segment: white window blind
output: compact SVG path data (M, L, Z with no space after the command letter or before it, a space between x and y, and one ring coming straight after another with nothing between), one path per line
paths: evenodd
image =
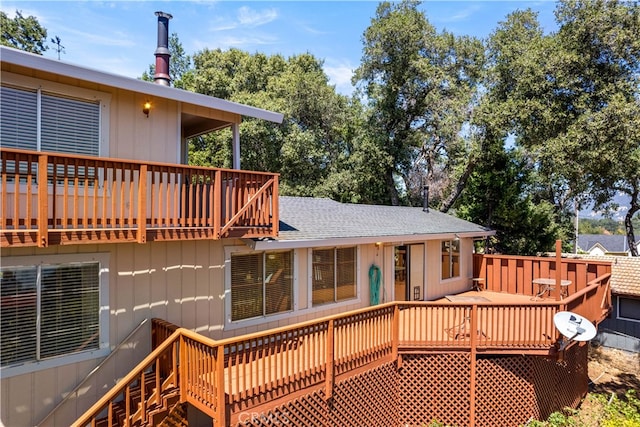
M100 124L100 102L69 98L50 93L6 86L1 86L0 91L0 145L6 147L99 156ZM40 125L40 134L37 133Z
M3 86L0 89L0 146L4 147L37 150L37 94L35 90L32 91Z
M251 318L289 311L292 309L293 291L292 252L266 252L246 254L235 254L231 256L231 317L233 321Z
M27 266L25 267L3 267L0 271L0 280L2 295L2 309L0 313L2 325L0 349L2 367L22 362L37 361L53 357L99 348L99 313L100 305L99 262Z
M99 103L61 97L51 94L43 93L41 103L41 151L49 151L96 156L99 155L99 119Z

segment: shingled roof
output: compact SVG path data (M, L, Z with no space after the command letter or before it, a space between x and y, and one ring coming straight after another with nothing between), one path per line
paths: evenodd
M433 210L426 212L420 207L407 207L340 203L327 198L295 197L284 196L279 198L280 230L277 242L316 242L340 240L363 243L380 241L384 242L401 240L406 242L451 237L457 234L461 237L482 237L495 234L493 231L473 223ZM259 244L253 246L264 246Z
M600 245L605 252L616 252L621 253L629 251L626 235L616 235L594 234L582 234L578 236L578 247L586 252L590 252L595 246Z
M605 256L575 255L571 254L570 257L574 258L591 260L608 261L612 263L611 284L611 289L613 294L633 296L640 297L640 257L618 256Z

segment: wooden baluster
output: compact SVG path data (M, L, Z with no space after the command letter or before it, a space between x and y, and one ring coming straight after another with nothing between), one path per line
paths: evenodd
M138 195L138 210L137 217L138 225L137 229L138 233L137 238L138 243L146 243L146 206L147 184L147 174L148 172L146 164L141 164L139 172Z
M37 238L39 247L48 247L48 188L47 179L48 157L45 153L38 156L38 231ZM31 205L31 193L28 192L27 206ZM28 179L28 187L30 187L31 179ZM30 228L30 224L27 224L27 228ZM55 192L52 196L55 197ZM17 184L16 189L17 191L18 185Z

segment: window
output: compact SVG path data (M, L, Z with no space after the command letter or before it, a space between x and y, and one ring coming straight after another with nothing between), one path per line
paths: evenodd
M442 241L442 247L441 251L442 255L442 279L448 279L460 276L460 249L459 240L449 240L447 241Z
M640 321L640 299L626 298L618 296L618 318L626 320Z
M356 247L348 247L349 248L314 249L312 255L312 304L317 305L341 301L354 298L356 297Z
M231 259L231 320L234 321L285 312L292 310L293 296L293 251L285 252L263 252L243 254L232 254Z
M106 336L105 328L100 327L108 310L101 311L101 262L94 260L85 262L49 263L22 265L4 261L0 271L1 307L0 355L2 367L31 362L38 362L60 356L101 349L101 333ZM107 306L103 300L102 305Z
M48 151L98 156L100 136L100 102L67 97L37 89L32 90L9 86L1 86L0 91L0 141L4 147L17 148L39 151Z

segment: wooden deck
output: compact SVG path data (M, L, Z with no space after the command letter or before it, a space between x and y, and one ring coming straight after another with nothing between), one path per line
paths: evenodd
M575 291L562 300L550 299L532 302L533 293L509 294L492 290L496 284L489 280L489 291L471 291L456 295L467 301L394 302L290 326L220 341L214 341L188 330L162 327L154 336L155 350L135 369L79 419L74 425L83 426L95 423L108 408L109 418L121 401L129 402L127 407L152 412L163 400L162 395L180 396L180 402L188 402L213 418L217 425L226 425L240 412L272 407L296 396L322 389L324 399L331 399L336 381L349 378L365 370L393 362L401 366L402 358L417 354L469 353L471 373L475 372L479 355L531 355L557 357L560 336L553 324L553 315L560 311L575 311L597 324L606 316L610 308L610 265L598 264L590 267L585 266L585 279L593 271L605 272L587 283L578 277ZM130 401L133 388L148 382L156 384L154 391ZM519 259L533 269L548 269L549 258ZM127 410L126 418L132 422L143 415ZM471 391L477 387L472 379Z
M0 247L25 246L45 246L69 243L78 244L87 243L144 242L154 240L215 239L230 237L276 237L278 233L278 174L113 159L2 148L1 153L1 177L2 201L0 209Z

